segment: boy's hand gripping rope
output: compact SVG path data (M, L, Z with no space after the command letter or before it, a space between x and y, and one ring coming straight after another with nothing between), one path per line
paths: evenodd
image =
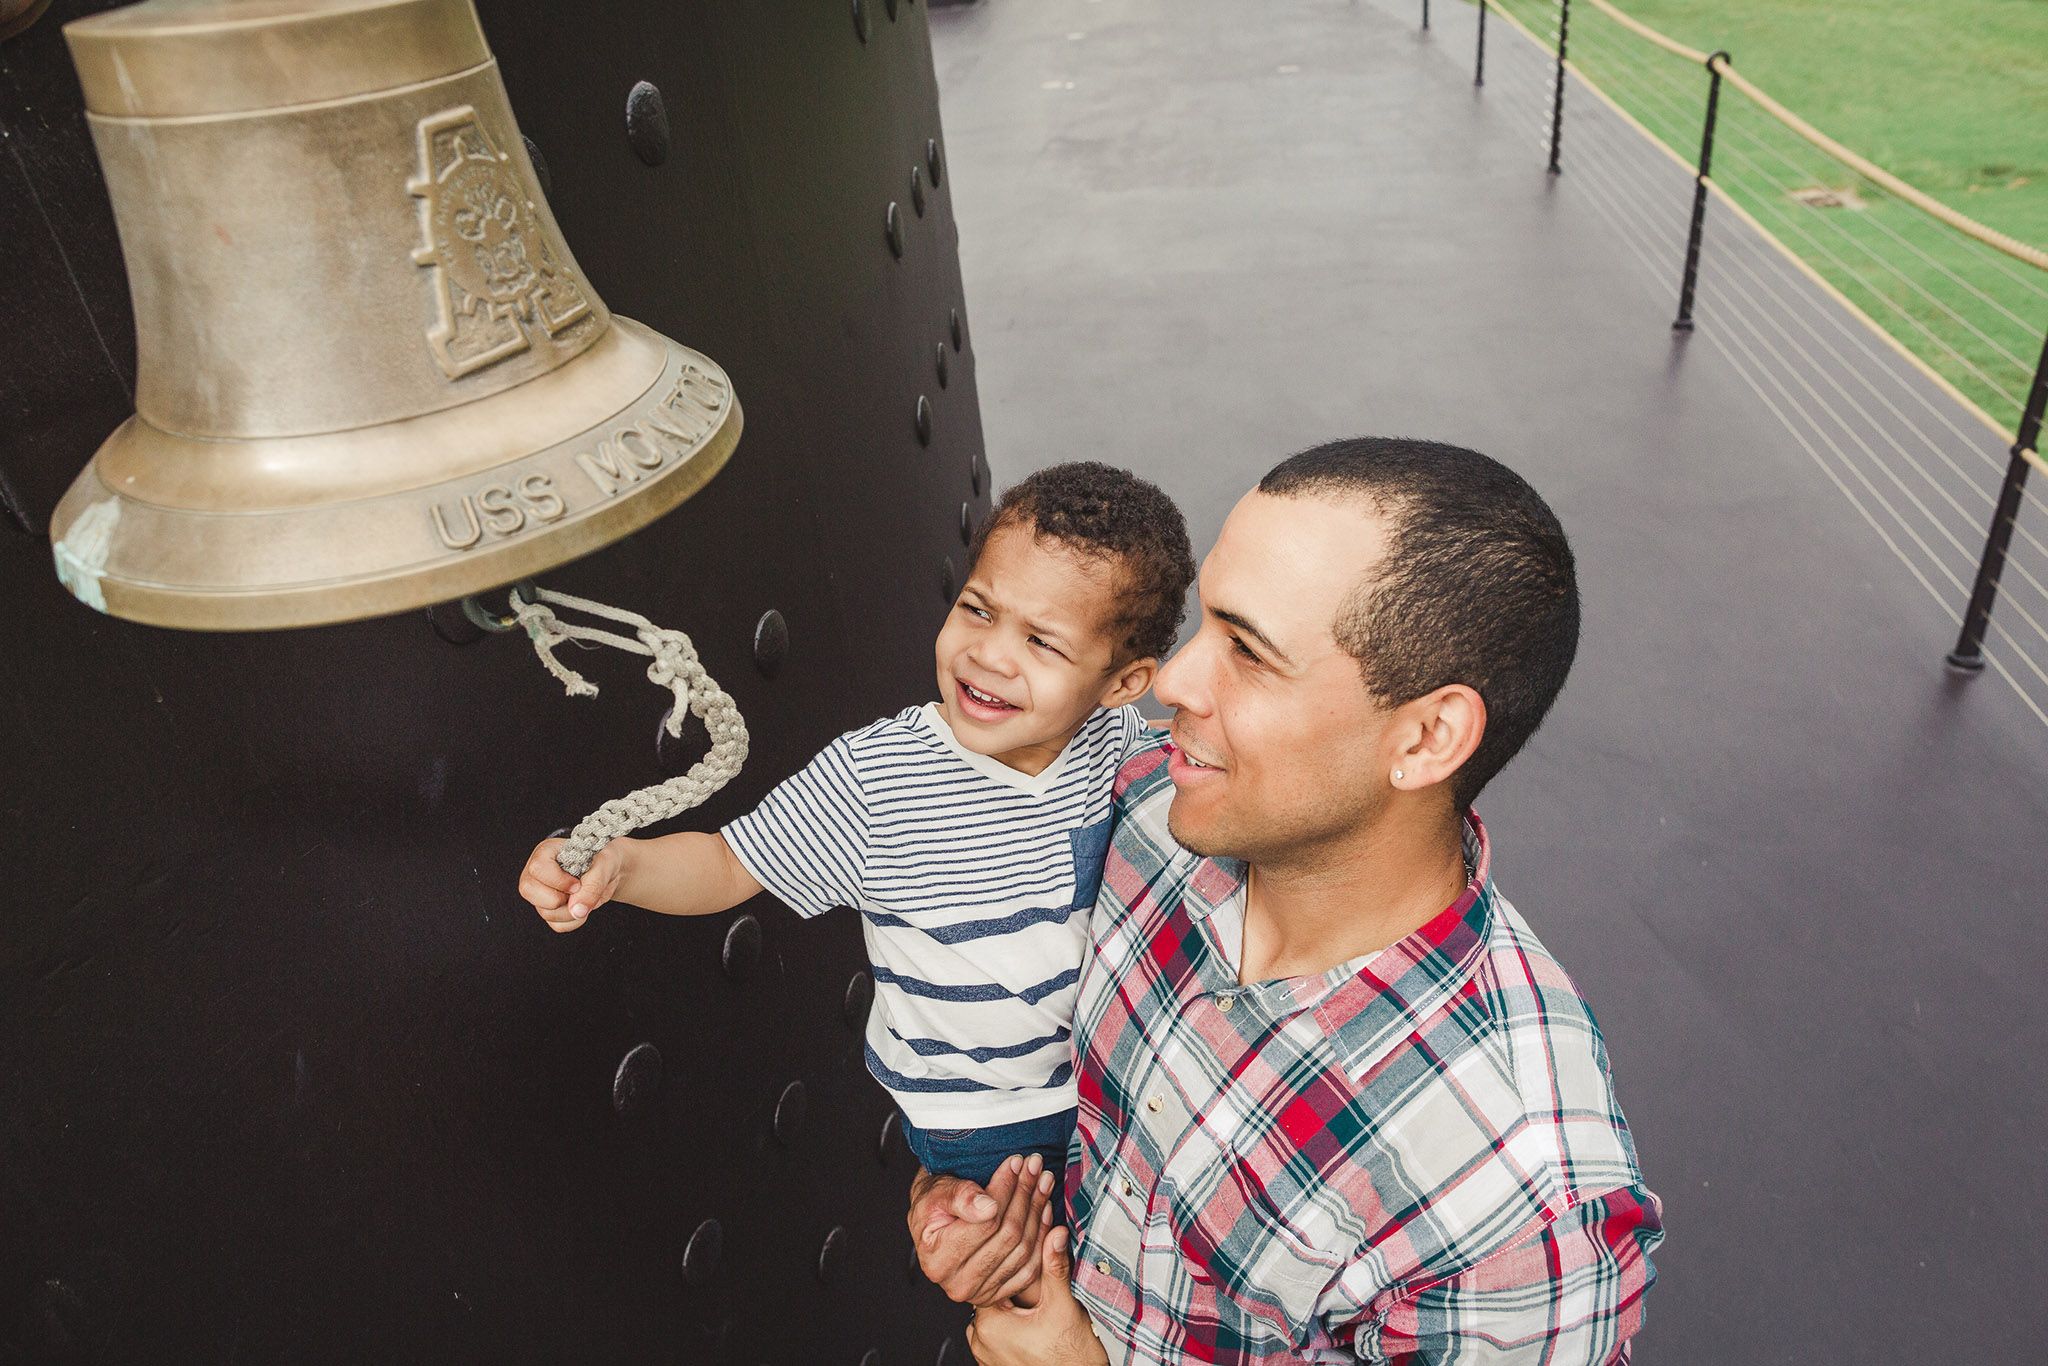
M670 736L680 738L685 708L705 722L711 741L710 751L684 774L607 802L573 829L556 860L571 875L581 877L598 851L612 839L700 805L738 774L748 753L749 734L733 700L706 672L688 635L659 627L639 614L578 597L535 588L535 601L525 601L519 588L510 595L511 610L530 636L541 662L572 696L595 696L599 689L555 658L554 650L563 643L604 644L653 658L646 673L651 681L670 690L675 700L664 726ZM569 609L631 627L632 638L600 628L567 624L550 607Z

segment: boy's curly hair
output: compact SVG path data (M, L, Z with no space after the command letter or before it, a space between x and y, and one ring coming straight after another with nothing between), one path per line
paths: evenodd
M969 545L970 575L992 533L1003 526L1024 525L1084 555L1116 560L1120 570L1118 589L1121 610L1111 625L1122 636L1119 662L1150 657L1163 659L1173 647L1184 615L1186 594L1197 572L1184 517L1174 502L1156 486L1127 471L1091 461L1061 463L1039 470L1006 490Z

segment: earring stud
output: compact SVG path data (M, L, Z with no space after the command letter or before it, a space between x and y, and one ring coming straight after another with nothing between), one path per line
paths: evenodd
M1392 778L1396 781L1401 781L1404 777L1404 771L1400 769L1394 769L1392 772Z

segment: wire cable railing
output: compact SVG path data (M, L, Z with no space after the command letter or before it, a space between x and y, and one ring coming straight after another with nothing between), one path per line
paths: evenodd
M2022 505L2042 499L2026 482L2031 467L2048 468L2038 449L2048 393L2048 252L1968 217L1828 136L1739 72L1727 51L1704 52L1664 35L1606 0L1478 0L1473 80L1532 106L1550 170L1583 184L1586 201L1649 272L1678 277L1677 330L1700 330L1960 628L1948 664L1964 675L1991 666L2045 724L2048 717L2048 525L2022 523ZM1740 218L1753 233L1708 233L1710 202ZM1814 308L1815 286L1841 308ZM1493 71L1488 71L1487 24L1493 24Z

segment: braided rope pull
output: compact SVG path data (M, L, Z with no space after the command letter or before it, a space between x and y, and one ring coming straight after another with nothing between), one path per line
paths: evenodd
M529 636L542 663L571 696L595 696L599 689L557 659L554 651L565 643L587 648L603 644L652 658L646 673L650 681L668 690L675 700L664 726L671 737L680 738L685 710L704 722L712 744L706 755L683 774L607 802L576 826L556 856L558 865L573 876L582 876L600 849L610 840L699 806L739 774L749 751L748 731L733 699L709 676L687 634L658 626L639 614L586 599L538 588L529 602L518 589L509 597L513 612ZM631 627L632 637L595 627L565 623L554 608L572 610Z

